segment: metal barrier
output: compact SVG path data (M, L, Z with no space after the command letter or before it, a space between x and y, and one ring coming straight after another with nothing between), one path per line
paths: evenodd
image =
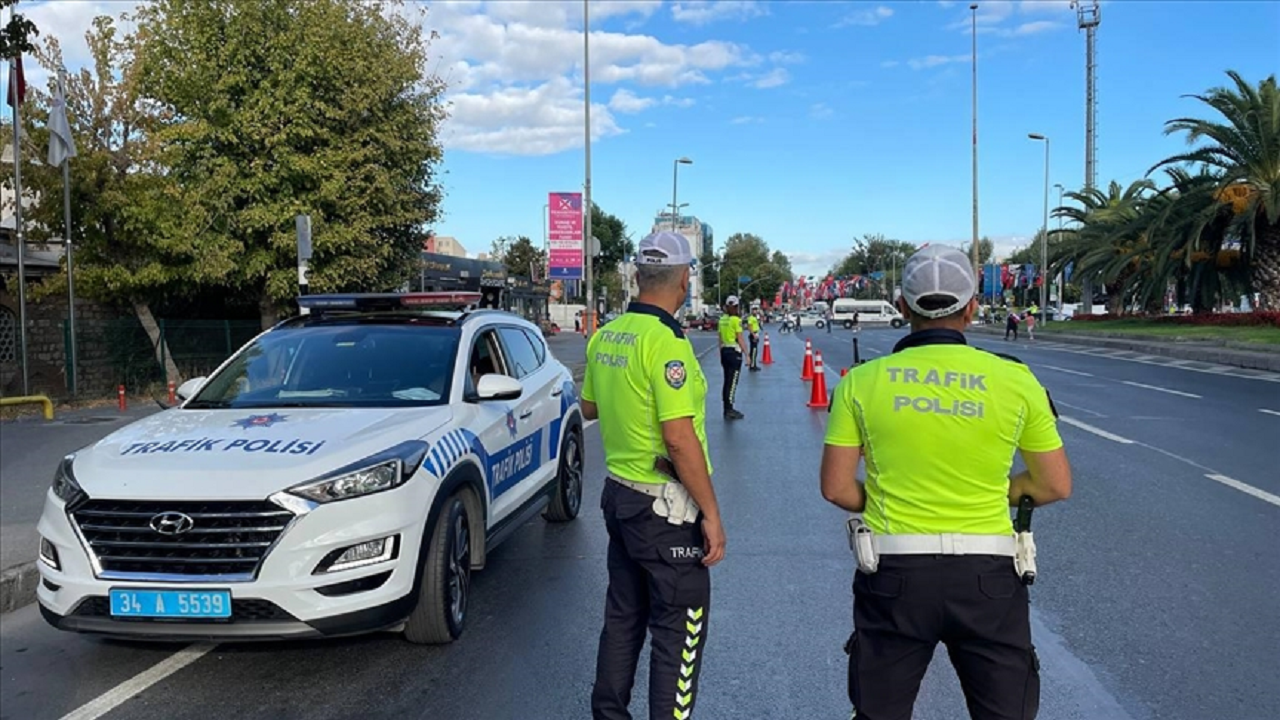
M0 406L8 406L15 405L40 403L43 407L43 412L45 420L53 420L54 416L53 409L53 404L49 398L45 396L18 396L10 397L0 398Z

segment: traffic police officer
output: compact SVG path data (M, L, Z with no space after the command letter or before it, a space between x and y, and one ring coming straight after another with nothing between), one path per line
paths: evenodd
M742 320L740 316L738 297L730 295L726 300L723 314L718 323L720 356L724 377L722 391L722 398L725 419L740 419L746 416L733 407L737 385L741 370L743 357L746 353L747 349L743 336Z
M760 322L758 312L749 312L746 316L746 326L749 336L750 353L749 354L749 367L750 371L759 371L758 358L759 339L760 329Z
M608 562L609 581L592 698L593 719L601 720L627 719L636 668L648 627L651 635L649 718L682 720L692 716L705 649L709 617L710 567L723 558L725 539L711 477L705 434L705 399L707 383L688 339L673 314L685 303L694 255L687 239L676 233L659 232L640 241L637 258L638 301L594 336L588 346L582 401L584 417L599 420L608 476L601 499L609 539Z
M854 579L854 632L845 648L849 654L848 693L858 720L903 720L911 716L916 694L939 641L947 645L974 720L1029 720L1037 715L1039 700L1039 665L1030 636L1028 592L1015 570L1015 541L1008 508L1027 495L1039 506L1069 497L1072 477L1056 426L1052 401L1029 369L1018 360L968 347L963 332L974 316L976 286L968 257L955 248L931 244L911 257L904 268L899 308L913 328L888 355L855 367L836 387L821 468L821 490L828 501L863 518L851 521L851 544L855 546L859 567ZM1019 450L1028 470L1009 476L1014 449ZM868 459L865 486L854 478L861 457Z

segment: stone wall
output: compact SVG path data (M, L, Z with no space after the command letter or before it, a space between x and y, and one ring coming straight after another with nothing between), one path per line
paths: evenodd
M69 398L66 338L64 326L68 316L68 299L64 294L36 300L27 296L27 329L28 371L31 392L57 398ZM77 298L78 374L78 395L85 397L110 395L119 383L118 371L111 358L108 337L100 330L111 323L119 323L133 315L127 311L106 306ZM13 396L23 391L17 330L19 312L17 296L7 291L0 291L0 395Z

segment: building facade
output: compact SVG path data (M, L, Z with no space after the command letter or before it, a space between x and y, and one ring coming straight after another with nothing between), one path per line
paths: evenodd
M712 227L695 216L689 215L675 216L674 231L685 237L700 258L714 254L714 237ZM685 312L694 315L701 315L706 309L702 301L701 274L696 266L691 274L690 289L685 305ZM673 230L673 215L669 212L658 212L655 217L651 232L668 231Z

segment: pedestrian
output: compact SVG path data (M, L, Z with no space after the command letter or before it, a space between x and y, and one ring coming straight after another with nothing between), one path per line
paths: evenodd
M754 372L760 370L758 363L758 355L760 327L759 311L753 311L747 314L746 321L750 347L749 358L749 370Z
M722 397L724 417L731 420L742 419L745 415L734 408L736 389L741 370L743 357L748 351L743 335L742 323L739 311L739 299L731 295L726 300L723 314L718 323L720 357L724 376L722 390Z
M855 309L852 315L852 323L853 331L856 333L860 332L859 317L859 312Z
M710 568L724 557L725 538L711 476L705 431L705 401L707 383L691 345L673 314L685 303L694 255L687 239L676 233L660 232L644 238L639 245L636 278L640 294L623 315L591 338L582 393L583 417L599 420L607 474L601 503L609 539L607 562L609 578L591 705L594 720L631 720L629 708L639 656L648 629L650 636L648 716L653 720L692 717L704 657L709 616Z
M830 335L834 321L834 313L829 305L824 311L825 322L827 333Z
M858 569L854 576L853 632L845 646L849 655L848 694L858 720L909 719L916 695L939 641L947 645L973 720L1035 719L1039 703L1039 664L1031 638L1027 587L1015 568L1015 540L1008 507L1028 495L1038 507L1070 496L1072 475L1055 422L1056 413L1046 390L1018 359L969 347L963 334L975 314L975 282L967 254L951 247L931 244L914 254L904 267L898 308L911 324L911 333L897 343L892 353L852 368L835 389L821 467L821 486L824 499L862 518L850 522ZM1028 470L1009 476L1013 451L1019 450ZM863 453L868 458L865 485L855 478Z
M1026 327L1029 340L1034 341L1034 332L1037 322L1036 315L1032 312L1028 312L1026 316Z
M1004 340L1009 340L1010 333L1012 333L1014 341L1018 340L1018 323L1019 319L1017 314L1013 310L1009 310L1006 319L1006 330Z

